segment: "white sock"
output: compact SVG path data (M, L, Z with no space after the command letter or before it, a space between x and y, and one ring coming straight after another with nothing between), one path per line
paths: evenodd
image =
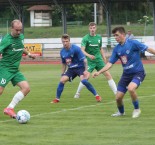
M24 94L20 91L16 93L11 102L8 106L7 108L13 108L24 98Z
M86 86L81 83L83 82L80 82L77 90L76 94L81 92L81 90Z
M115 83L113 79L109 80L108 79L108 83L111 89L116 96L117 90L117 88Z

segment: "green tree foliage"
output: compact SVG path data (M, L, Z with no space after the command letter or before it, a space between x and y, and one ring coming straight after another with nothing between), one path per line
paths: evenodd
M137 21L143 17L145 15L146 15L150 18L152 18L152 14L153 8L152 4L147 2L133 1L135 2L126 1L128 2L111 2L111 20L112 24L126 24L126 22L137 23ZM88 3L90 4L71 4L65 5L66 9L67 21L82 21L84 22L82 23L87 25L89 22L94 20L93 14L94 10L94 4L92 3ZM62 9L61 5L53 5L52 18L53 27L54 26L58 26L62 25ZM18 18L17 14L14 12L13 8L9 7L1 7L0 12L1 23L6 23L2 20L11 19ZM24 11L24 16L25 26L29 26L30 20L30 16L29 11L27 11L28 6L25 6L23 7ZM105 13L104 11L103 15L105 15L103 17L106 21Z
M53 6L52 9L54 10L50 13L52 13L52 25L54 26L58 26L62 25L62 8L57 6Z
M73 4L73 11L74 9L73 13L75 17L75 20L85 20L84 23L87 24L91 21L93 21L93 14L92 16L93 8L93 4L77 4L79 5Z
M111 16L112 24L126 24L126 22L137 23L137 20L144 16L144 15L148 15L151 16L152 14L153 9L151 8L151 4L147 2L138 2L134 1L136 2L122 2L112 3L111 8Z

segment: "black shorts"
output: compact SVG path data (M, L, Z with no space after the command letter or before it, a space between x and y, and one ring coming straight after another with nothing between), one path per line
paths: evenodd
M126 93L127 89L128 86L130 82L133 82L137 84L138 87L144 79L146 75L145 72L141 71L143 72L138 72L134 74L125 74L123 73L120 80L118 84L117 90L121 92Z
M85 68L83 67L79 67L81 68L70 68L62 75L65 75L69 77L69 81L72 81L75 77L79 76L79 77L84 74L83 73L85 70Z

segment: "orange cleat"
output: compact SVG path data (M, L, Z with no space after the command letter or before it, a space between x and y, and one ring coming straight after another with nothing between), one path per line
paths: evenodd
M56 98L50 103L59 103L60 101L60 100Z
M102 98L100 96L96 96L96 100L97 102L101 102Z
M10 116L10 117L15 119L16 118L16 114L13 108L5 108L4 110L4 114L5 114L9 116Z

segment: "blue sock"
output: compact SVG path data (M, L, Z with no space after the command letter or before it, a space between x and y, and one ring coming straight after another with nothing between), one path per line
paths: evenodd
M56 98L59 99L60 99L61 94L64 88L64 84L60 82L59 83L57 89Z
M89 81L85 79L81 81L87 88L95 97L97 94L97 93L93 86L88 82Z
M134 106L135 109L139 109L139 102L140 101L136 100L132 102Z
M118 109L120 113L124 113L124 105L120 105L122 106L118 106Z

